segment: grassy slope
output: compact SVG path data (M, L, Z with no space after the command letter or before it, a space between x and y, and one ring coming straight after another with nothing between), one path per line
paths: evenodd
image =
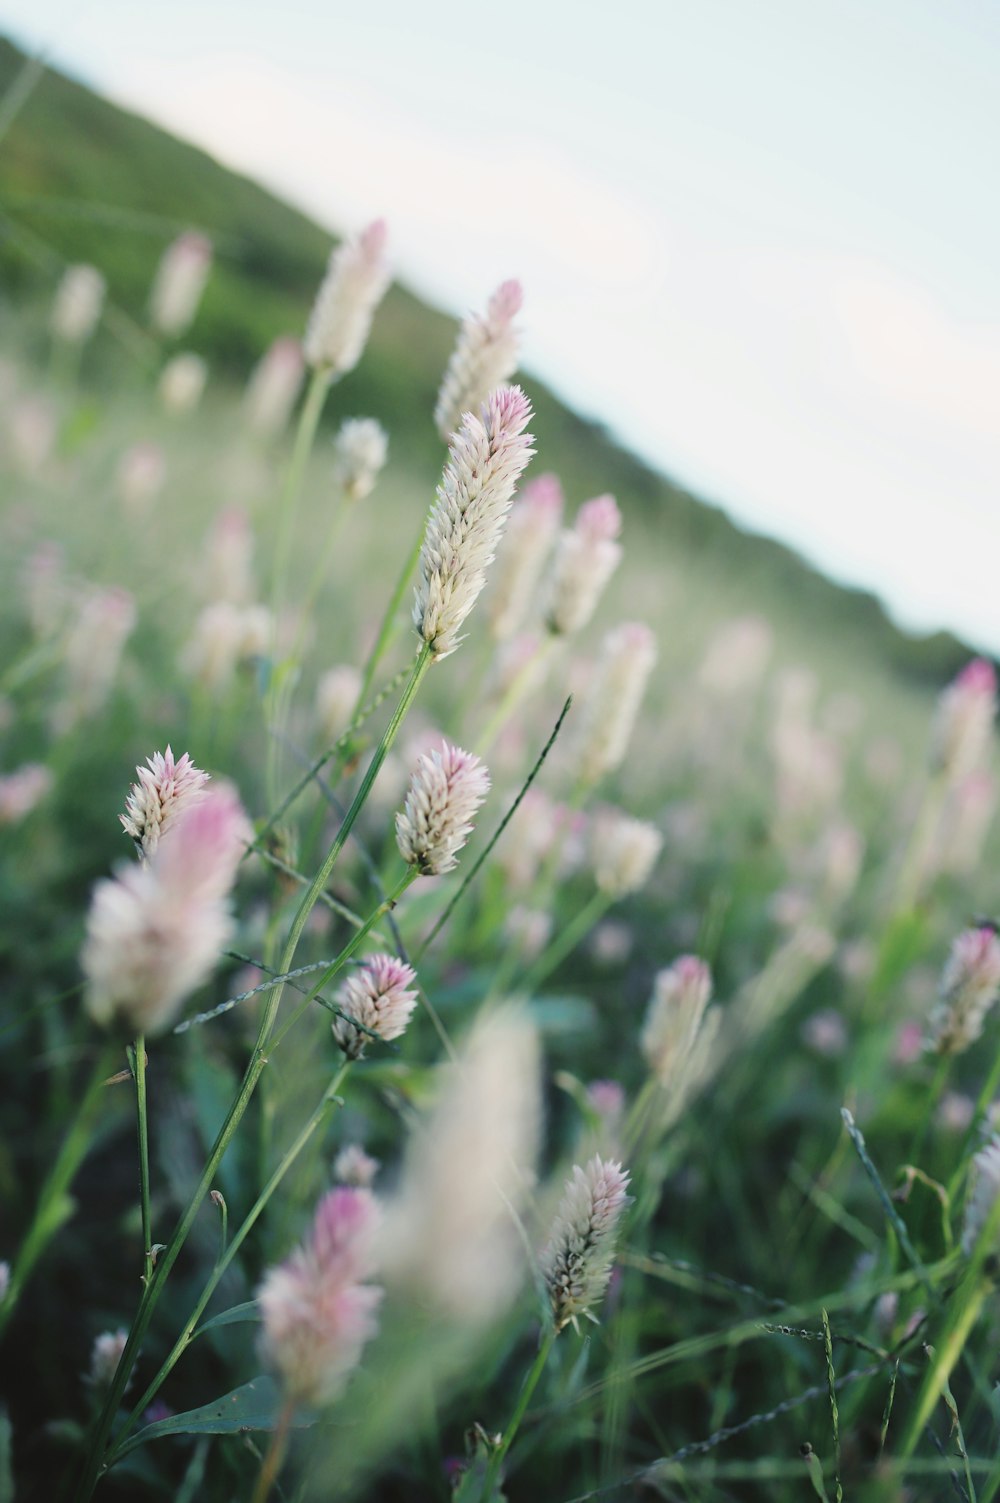
M212 235L218 260L191 339L219 371L240 377L273 336L301 328L330 247L327 234L299 213L197 150L53 71L46 72L0 145L0 279L17 299L48 297L64 261L90 260L105 272L116 311L111 327L137 345L151 274L164 245L181 229L195 225ZM914 640L895 629L873 596L831 584L783 545L742 532L720 511L699 501L615 445L598 426L578 419L538 382L530 380L541 466L559 471L572 499L611 489L621 500L631 529L641 528L658 559L669 559L673 577L710 608L696 611L696 640L718 615L751 609L764 611L801 652L810 641L813 658L861 658L884 675L941 683L968 655L947 633ZM454 332L450 321L396 286L378 319L367 358L351 377L350 410L387 417L395 443L421 488L432 483L441 454L427 417L434 401L434 373L444 365ZM0 96L4 95L25 62L17 48L0 39Z

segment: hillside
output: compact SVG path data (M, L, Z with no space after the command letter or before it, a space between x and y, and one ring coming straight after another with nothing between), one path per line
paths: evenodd
M274 336L301 329L330 248L327 232L255 184L54 70L46 69L0 143L0 295L18 302L47 300L66 261L91 261L107 276L113 309L106 326L141 360L144 343L141 325L152 272L163 248L178 231L195 225L212 237L218 259L189 342L209 357L214 371L239 381ZM783 620L914 680L940 685L969 654L952 635L912 638L894 627L873 595L834 585L784 546L738 529L721 510L697 499L616 445L600 427L577 418L537 380L529 377L542 464L561 473L569 493L578 497L600 490L614 490L630 520L636 516L674 560L693 559L721 599L732 595L731 610L756 609ZM366 359L351 379L351 410L391 414L394 438L422 483L431 483L441 455L429 419L435 393L432 373L443 367L453 335L453 322L397 285L381 311ZM6 96L25 65L24 55L8 41L0 40L0 96Z

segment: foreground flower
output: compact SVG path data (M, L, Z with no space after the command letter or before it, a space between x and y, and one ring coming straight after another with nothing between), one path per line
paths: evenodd
M363 1347L377 1332L376 1312L383 1290L364 1281L374 1272L374 1241L380 1218L376 1200L367 1189L343 1186L331 1190L319 1203L309 1238L282 1264L268 1272L256 1294L264 1326L262 1345L264 1356L281 1373L289 1398L300 1404L323 1404L336 1396L359 1361Z
M388 451L388 438L382 426L375 419L348 419L342 423L334 440L334 479L348 500L354 502L365 498L373 490L379 474L385 464Z
M337 1004L347 1016L336 1018L332 1026L335 1040L349 1059L361 1058L370 1033L388 1042L403 1034L417 1001L417 992L410 986L416 976L412 967L387 954L370 956L343 984L337 995Z
M194 231L180 235L167 249L158 267L151 295L150 313L153 326L161 333L172 337L184 331L192 320L197 309L211 268L212 246L207 237Z
M417 632L432 648L435 660L451 654L462 640L459 633L485 584L486 570L494 556L518 480L532 454L531 435L523 432L531 414L530 403L518 387L502 387L492 393L477 415L467 413L450 446L448 461L430 513L420 557L413 620Z
M614 809L599 811L595 817L591 840L594 875L598 888L612 898L617 899L643 888L662 850L663 838L659 830L650 824L629 817Z
M639 623L625 623L606 635L593 681L588 690L581 720L576 751L578 775L585 784L591 785L620 766L625 756L648 680L657 659L656 638L649 628Z
M941 977L938 1001L929 1017L930 1046L941 1055L959 1053L980 1037L986 1016L1000 994L1000 938L994 925L982 924L963 931L955 941Z
M196 767L186 752L176 762L169 744L164 754L157 752L147 760L147 766L136 768L139 781L131 787L127 800L126 812L118 817L124 829L134 840L141 858L148 861L155 853L161 838L174 826L181 815L204 795L209 775Z
M973 1157L962 1240L962 1250L967 1256L971 1255L980 1236L990 1219L1000 1193L1000 1137L995 1137ZM996 1240L1000 1247L1000 1231Z
M473 827L472 821L490 788L489 772L477 756L445 741L440 749L421 755L413 774L403 810L396 815L397 844L403 859L425 875L442 875L457 867L457 853L464 846Z
M461 424L464 414L477 411L492 390L509 380L518 366L518 332L513 322L522 305L523 296L521 284L513 279L501 284L489 300L485 316L471 315L463 324L443 379L434 413L434 422L441 437L447 444Z
M591 1308L604 1295L611 1273L619 1221L629 1198L626 1193L630 1178L619 1163L595 1156L585 1167L575 1166L557 1211L547 1243L540 1260L557 1332L582 1314L594 1320Z
M306 363L314 369L327 371L331 376L345 374L357 365L368 337L375 310L388 288L391 277L384 253L388 230L384 220L373 221L355 240L344 241L331 254L326 275L320 287L310 318L303 346Z
M640 1039L642 1051L653 1073L664 1086L670 1086L682 1078L685 1065L692 1051L712 990L711 973L707 964L695 956L685 955L655 976L653 993Z
M564 635L581 629L590 620L602 592L621 560L622 548L616 540L621 530L621 515L613 495L602 495L587 502L579 510L572 529L564 530L559 539L550 583L546 615L549 628L553 634Z
M69 344L83 344L93 332L100 318L106 290L105 279L97 269L87 263L68 266L58 287L50 321L51 332L55 338Z
M104 1025L120 1018L134 1033L160 1034L172 1024L185 997L207 978L234 930L228 899L251 828L235 791L224 785L211 790L182 813L167 839L162 840L148 865L123 867L115 878L100 881L94 890L81 959L86 978L86 1007L93 1020Z

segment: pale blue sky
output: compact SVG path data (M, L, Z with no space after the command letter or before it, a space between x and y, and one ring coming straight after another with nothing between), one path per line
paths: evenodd
M1000 520L1000 205L995 187L1000 124L1000 6L985 0L837 0L663 0L658 4L449 3L352 5L203 0L141 5L132 0L0 0L0 25L119 99L180 131L304 205L330 226L352 228L381 212L389 219L396 265L402 278L456 313L481 304L499 279L518 274L525 284L526 364L650 458L751 526L785 537L831 573L876 588L907 625L949 625L1000 651Z

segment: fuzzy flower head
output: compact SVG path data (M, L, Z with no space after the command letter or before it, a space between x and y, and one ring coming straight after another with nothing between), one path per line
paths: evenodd
M362 676L354 665L337 665L322 675L317 685L316 698L316 717L322 741L326 745L332 745L347 729L352 721L362 687Z
M973 1157L962 1240L962 1249L967 1257L971 1255L980 1236L991 1217L1000 1192L1000 1137L994 1136L990 1142ZM1000 1251L1000 1235L998 1245L989 1251L995 1254Z
M413 620L416 631L431 646L435 660L447 656L460 644L460 630L485 585L486 571L495 554L518 480L533 452L530 434L523 432L531 414L530 403L518 387L501 387L492 393L477 415L467 412L451 443L447 464L429 516L419 561Z
M159 445L148 442L139 442L129 447L122 455L117 468L116 487L124 511L132 518L146 515L162 490L166 479L166 458L163 450Z
M929 1019L930 1047L941 1055L962 1052L981 1035L986 1016L1000 994L1000 938L993 924L982 924L963 931L955 940L941 977L938 1000Z
M509 640L519 631L531 613L537 599L542 573L558 534L564 503L562 488L555 474L543 474L529 481L515 499L494 572L490 606L491 626L494 637L500 641Z
M0 777L0 826L19 823L48 795L54 783L54 775L47 766L37 763L26 763L11 773Z
M984 766L989 751L997 705L997 679L993 665L985 659L973 659L959 674L940 698L933 735L931 759L933 767L955 781Z
M696 956L685 955L655 976L653 993L640 1039L642 1051L652 1072L666 1088L681 1077L694 1045L712 991L712 979L708 965Z
M622 550L617 540L622 526L621 514L614 497L606 494L592 499L581 507L572 529L564 530L559 538L549 587L546 617L550 631L557 635L565 635L580 629L591 619L601 594L621 560Z
M342 1148L337 1154L333 1167L334 1178L337 1183L358 1188L369 1189L373 1183L380 1166L379 1161L369 1155L357 1144L349 1144Z
M576 753L579 777L589 786L620 766L625 757L648 680L657 660L657 645L653 631L639 623L625 623L606 635L593 681L588 690L577 740Z
M85 1380L92 1388L103 1392L111 1387L123 1352L128 1340L128 1331L122 1327L117 1330L105 1332L96 1337L92 1347L90 1364Z
M323 1404L336 1396L359 1361L363 1347L377 1332L376 1311L383 1293L380 1288L364 1281L375 1271L374 1244L380 1218L377 1204L369 1190L343 1185L329 1192L319 1203L309 1238L285 1262L268 1272L256 1294L263 1321L262 1355L281 1374L289 1398L298 1404Z
M653 825L627 816L615 809L606 809L595 817L591 839L591 853L595 879L598 889L616 900L639 890L645 885L659 856L663 843L663 836Z
M391 278L385 255L387 227L383 219L371 223L356 239L345 241L333 250L309 320L303 350L307 364L315 370L326 370L332 377L344 374L356 366L366 344L375 310L388 288Z
M113 587L105 589L93 589L84 599L67 638L64 663L67 686L66 698L55 712L55 727L58 733L68 733L81 719L90 718L102 709L112 690L125 642L135 626L137 614L134 598L124 589Z
M56 339L68 344L82 344L91 336L100 318L106 290L105 279L97 269L88 264L75 264L67 268L58 287L50 321L51 332Z
M208 368L204 360L197 354L188 351L179 353L172 357L163 368L158 384L158 395L167 412L178 416L193 410L198 406L204 391L208 376Z
M145 766L136 768L139 781L132 786L128 795L126 812L118 817L125 831L134 841L141 859L146 862L154 856L160 840L177 821L181 814L203 796L209 775L196 767L186 752L176 762L169 744L165 753L154 753Z
M472 821L490 789L489 773L478 757L444 740L440 749L420 755L403 808L396 816L397 846L405 862L416 866L422 875L442 875L457 867L457 853L464 846L473 827Z
M619 1223L627 1201L628 1175L616 1161L605 1161L596 1155L585 1167L575 1166L560 1203L540 1260L557 1332L583 1314L593 1320L591 1307L602 1298L610 1278Z
M286 428L301 387L304 369L304 361L301 344L294 338L282 335L274 341L252 372L244 398L244 410L248 424L255 434L268 438L277 436Z
M388 451L388 437L381 425L375 419L345 419L334 438L334 480L348 500L354 502L365 498L373 490L379 475L386 462Z
M193 320L210 271L212 260L212 245L208 238L196 232L181 234L167 249L158 267L151 295L150 314L153 327L162 334L173 337L183 332Z
M509 380L516 370L518 361L518 332L513 322L521 308L523 299L521 284L514 279L501 284L489 300L485 316L471 315L463 324L443 379L434 413L434 421L441 438L448 444L460 425L465 413L476 411L492 390Z
M347 1016L337 1017L332 1026L334 1038L349 1059L361 1058L371 1033L388 1042L404 1032L417 1001L417 992L411 987L416 974L412 967L387 954L378 954L368 958L342 985L337 996L337 1004Z
M233 932L229 895L251 828L234 790L222 784L189 803L146 865L122 867L114 878L100 881L94 889L81 959L86 979L86 1007L93 1021L106 1025L119 1018L131 1031L157 1035L171 1026L185 997L206 980Z

